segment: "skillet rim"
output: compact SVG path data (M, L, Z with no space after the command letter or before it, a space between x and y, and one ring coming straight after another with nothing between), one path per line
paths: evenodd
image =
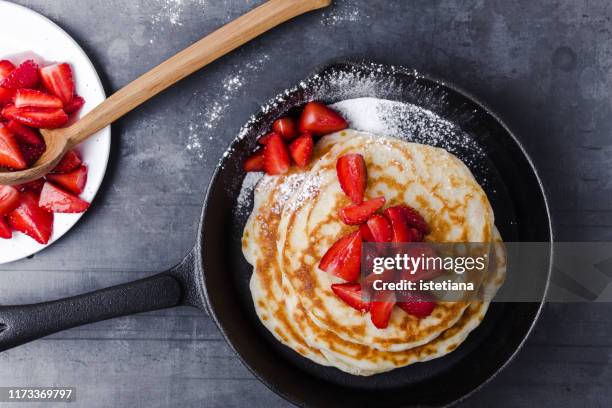
M530 324L522 339L510 356L486 379L470 391L456 399L445 404L444 406L453 406L469 398L479 391L492 380L513 361L524 346L534 329L539 319L545 304L549 288L553 265L554 253L554 231L551 213L546 189L532 159L525 149L523 145L506 123L486 104L482 100L466 90L435 75L398 65L380 63L364 58L338 57L316 66L303 78L304 82L336 65L343 64L365 69L370 65L379 66L406 75L427 80L443 88L450 89L476 105L480 109L493 118L495 122L501 126L525 158L536 180L541 193L546 215L550 247L550 252L546 282L542 295L542 299L538 302L528 302L538 304L537 309ZM233 151L235 144L242 140L239 136L235 136L231 141L216 166L205 193L205 197L198 227L198 232L194 250L195 254L195 268L200 277L197 285L201 303L218 328L229 347L233 350L243 365L263 384L277 395L292 404L304 406L305 401L287 393L265 378L246 360L229 339L225 329L210 302L207 285L207 274L203 266L204 237L206 233L205 222L210 199L220 174L231 155L226 153ZM261 109L252 116L256 119L251 123L258 123L264 114ZM279 93L260 106L260 108L274 102Z

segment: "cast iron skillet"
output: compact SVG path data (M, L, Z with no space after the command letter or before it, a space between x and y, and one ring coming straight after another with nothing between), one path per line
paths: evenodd
M256 138L268 130L274 118L295 110L310 99L332 102L341 99L369 96L412 103L428 109L456 124L483 149L485 155L475 163L468 163L488 194L495 212L497 225L506 241L533 241L552 242L551 222L544 191L533 165L518 141L503 123L484 106L462 90L434 78L401 68L379 65L362 61L340 60L322 67L298 86L274 100L251 119L220 162L207 192L195 247L181 263L169 270L150 278L70 298L40 304L0 307L0 352L55 332L80 325L114 317L181 305L191 305L209 314L247 367L272 390L294 403L310 406L365 406L446 405L463 399L493 377L517 353L536 322L543 303L493 303L483 322L457 350L442 358L370 377L358 377L312 363L280 344L263 327L255 314L248 286L252 270L242 256L240 240L247 213L233 211L243 178L242 161L254 147ZM370 86L377 81L385 86Z

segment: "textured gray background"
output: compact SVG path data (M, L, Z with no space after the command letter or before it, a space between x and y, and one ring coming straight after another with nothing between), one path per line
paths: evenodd
M190 77L118 122L113 128L113 157L102 189L91 210L67 236L36 257L0 267L0 300L4 304L49 300L147 276L176 262L192 247L203 194L216 162L239 128L261 103L300 79L315 65L341 55L365 56L383 62L408 65L450 79L488 102L515 130L535 160L549 191L558 240L610 240L612 236L612 154L611 69L612 59L611 8L607 0L523 1L370 1L338 1L333 9L304 16L267 34ZM209 319L193 310L184 308L117 319L63 332L0 355L0 385L76 385L81 407L126 406L283 406L287 404L262 385L240 364ZM20 2L48 16L74 36L93 60L109 93L215 28L256 6L261 1L165 0L34 0ZM539 325L519 356L506 370L464 405L609 406L611 397L612 307L608 305L547 305Z

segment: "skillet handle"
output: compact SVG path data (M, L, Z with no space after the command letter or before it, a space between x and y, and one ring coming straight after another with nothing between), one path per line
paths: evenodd
M59 331L82 325L125 315L173 307L182 304L198 306L192 283L194 273L193 252L179 264L170 270L148 278L68 298L42 303L17 306L0 306L0 352Z

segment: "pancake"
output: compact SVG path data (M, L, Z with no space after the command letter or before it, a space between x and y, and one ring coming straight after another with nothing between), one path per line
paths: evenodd
M455 349L481 321L488 307L488 302L441 302L429 317L419 320L395 307L388 329L377 329L370 322L369 314L363 315L336 298L329 285L341 281L317 269L318 262L327 249L338 237L355 228L345 226L336 218L337 209L349 203L337 184L334 165L338 157L349 152L360 152L367 158L369 176L368 191L370 197L385 194L389 205L405 203L417 208L433 228L428 240L438 242L489 242L498 236L493 224L493 214L485 195L463 163L444 150L388 138L380 138L348 130L324 137L317 143L311 165L308 169L281 176L264 176L256 188L253 211L245 227L242 243L245 259L255 267L250 283L255 309L263 325L282 343L318 364L331 365L354 375L370 375L445 355ZM494 273L487 278L481 290L492 297L503 280L506 266L497 266Z
M266 176L258 183L255 194L253 211L246 225L242 241L243 252L247 261L253 265L254 269L250 282L250 287L256 312L261 322L275 337L279 341L305 357L322 365L329 365L328 361L318 349L309 346L299 332L292 319L287 315L283 299L287 296L282 287L281 271L276 260L276 233L280 219L279 212L267 204L277 202L286 190L299 186L299 175L285 177L274 177Z
M433 231L427 239L436 242L491 242L493 215L486 196L465 165L454 156L442 149L348 130L331 136L335 142L331 143L324 138L320 142L324 147L333 144L313 165L299 190L284 204L279 229L278 254L283 276L289 282L312 319L320 326L335 333L341 338L387 351L401 351L426 343L454 324L468 306L467 302L440 302L431 315L425 319L415 320L400 310L394 310L388 328L378 329L372 324L370 319L347 305L330 290L331 284L343 281L317 269L318 262L330 246L341 236L356 228L342 223L337 214L339 209L351 203L343 192L337 180L335 165L338 157L348 153L362 153L368 165L368 181L367 198L385 195L388 205L407 204L417 209L429 223Z
M286 290L289 295L286 299L287 314L296 322L300 333L308 344L313 347L318 348L331 364L345 371L355 375L372 375L419 362L428 361L445 355L456 349L479 324L483 319L489 306L491 297L493 297L503 282L506 272L506 260L505 253L499 232L494 228L494 238L498 245L493 246L493 258L496 264L491 266L490 273L486 278L479 297L469 304L467 308L456 323L430 342L407 350L397 352L381 351L369 346L351 342L339 337L332 332L323 329L310 319L303 307L296 299L295 293L290 289L290 285L286 285Z

